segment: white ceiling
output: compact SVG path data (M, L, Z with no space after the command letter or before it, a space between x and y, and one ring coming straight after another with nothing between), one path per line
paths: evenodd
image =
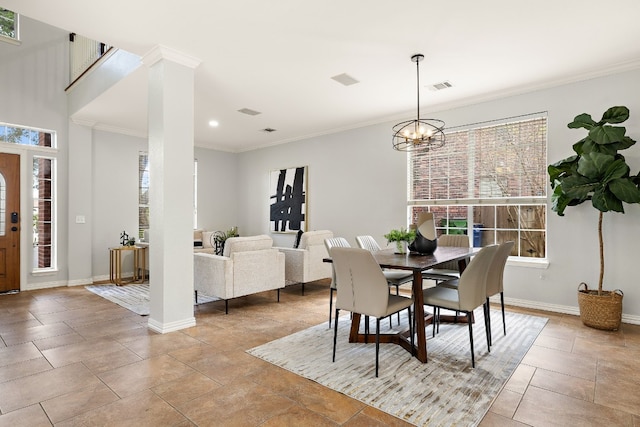
M394 0L327 0L314 2L297 0L185 0L177 3L164 0L109 0L98 6L96 2L84 0L0 0L0 6L52 25L112 45L141 56L160 44L202 60L195 73L195 145L238 152L375 123L414 118L416 105L416 69L409 57L417 52L426 55L421 67L421 111L440 110L640 66L640 0L539 0L531 3L509 0ZM95 122L97 127L119 129L138 135L146 135L146 70L141 68L77 114L77 119ZM361 82L345 87L330 78L345 72ZM426 87L447 80L454 87L436 92ZM236 112L243 107L262 112L252 117ZM207 121L215 118L221 126L211 129ZM268 127L278 130L270 134L260 130Z

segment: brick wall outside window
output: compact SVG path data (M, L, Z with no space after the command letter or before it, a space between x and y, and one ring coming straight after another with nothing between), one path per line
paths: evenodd
M546 253L546 190L547 184L546 163L547 134L546 117L537 117L480 125L446 132L446 146L432 152L412 152L409 161L409 201L411 222L415 222L420 212L429 211L434 213L439 233L473 234L473 246L481 246L511 240L517 241L512 256L544 258Z

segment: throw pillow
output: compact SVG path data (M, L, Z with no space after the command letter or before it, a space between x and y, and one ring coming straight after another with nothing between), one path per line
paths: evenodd
M301 230L300 229L297 233L293 248L298 248L300 243L301 238L303 234L303 231Z
M203 248L211 248L215 247L214 237L215 233L216 232L208 232L206 231L202 233L202 242Z

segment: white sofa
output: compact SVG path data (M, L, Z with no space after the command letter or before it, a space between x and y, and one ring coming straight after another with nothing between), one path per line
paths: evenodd
M194 287L196 294L196 301L198 292L225 300L225 313L228 313L228 299L270 290L277 290L279 299L279 290L285 286L285 256L273 246L273 240L268 235L259 235L257 236L235 237L227 239L224 248L223 256L200 252L194 254Z
M302 284L302 294L304 294L304 284L310 282L321 279L332 277L332 265L322 261L329 256L323 240L329 238L333 238L333 232L326 230L317 230L303 233L299 243L298 248L293 248L277 247L286 257L285 268L285 277L288 284Z

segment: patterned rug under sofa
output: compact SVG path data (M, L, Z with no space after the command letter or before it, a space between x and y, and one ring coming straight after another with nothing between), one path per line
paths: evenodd
M431 338L431 328L427 327L428 362L424 364L411 357L407 351L394 344L380 344L380 377L375 379L375 334L370 344L353 344L348 342L349 316L342 317L339 326L336 362L332 364L333 329L329 329L327 322L251 349L246 352L266 361L309 379L418 426L473 426L479 423L500 391L547 322L547 318L506 312L507 336L502 334L502 320L500 312L492 310L493 340L491 352L487 352L485 332L482 322L474 328L476 368L471 368L468 329L467 324L443 324L435 338ZM403 317L400 328L406 328L406 316ZM475 313L477 319L482 319L482 311ZM375 322L369 330L375 331ZM388 324L385 320L384 333Z
M144 316L149 314L149 283L142 284L131 284L122 286L118 286L114 284L94 285L89 285L85 286L86 289L135 313ZM220 300L219 298L211 297L199 293L197 304L194 298L194 305L197 305Z

